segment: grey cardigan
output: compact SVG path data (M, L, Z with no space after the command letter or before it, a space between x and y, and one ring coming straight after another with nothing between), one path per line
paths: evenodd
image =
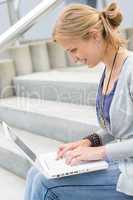
M117 191L119 191L129 195L133 196L133 53L131 52L130 51L127 59L124 64L120 73L116 88L110 109L110 121L111 131L108 131L101 128L98 129L97 132L101 137L106 149L107 156L108 156L114 160L119 160L119 166L121 173L118 180L117 185ZM109 141L114 141L115 142L111 142Z

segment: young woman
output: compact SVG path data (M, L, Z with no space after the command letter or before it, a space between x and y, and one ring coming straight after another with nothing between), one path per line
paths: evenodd
M89 136L78 141L66 144L60 146L58 152L57 151L58 158L65 157L67 165L75 165L83 161L88 161L106 159L108 160L110 166L108 170L99 171L55 179L47 180L37 169L33 168L28 172L25 196L25 200L77 200L81 199L90 200L101 200L105 199L112 200L129 200L133 199L133 54L125 48L125 42L119 34L118 28L122 20L122 14L117 4L112 2L106 9L100 12L93 8L86 5L78 4L72 4L65 8L57 21L53 34L54 41L58 42L63 48L69 52L75 61L80 61L92 68L102 61L105 65L105 68L99 84L96 101L97 116L101 127Z

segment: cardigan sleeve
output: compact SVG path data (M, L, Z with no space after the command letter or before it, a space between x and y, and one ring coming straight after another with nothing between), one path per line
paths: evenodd
M108 133L107 132L106 130L100 127L94 131L95 133L99 135L102 141L103 146L104 145L114 140L114 137Z
M121 141L116 142L108 144L105 145L106 153L107 153L107 157L111 158L113 160L118 160L128 158L133 157L133 138L129 139L125 139Z
M92 131L95 133L99 136L102 142L102 145L104 145L114 140L114 137L112 135L108 134L106 130L105 130L100 127Z

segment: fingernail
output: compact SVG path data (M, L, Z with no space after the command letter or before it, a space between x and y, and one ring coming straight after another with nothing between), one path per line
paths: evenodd
M57 154L56 160L59 160L60 158L59 154L58 156Z

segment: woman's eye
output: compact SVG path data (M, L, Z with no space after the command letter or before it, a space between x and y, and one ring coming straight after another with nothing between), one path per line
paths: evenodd
M72 53L77 51L77 49L75 48L71 50Z

